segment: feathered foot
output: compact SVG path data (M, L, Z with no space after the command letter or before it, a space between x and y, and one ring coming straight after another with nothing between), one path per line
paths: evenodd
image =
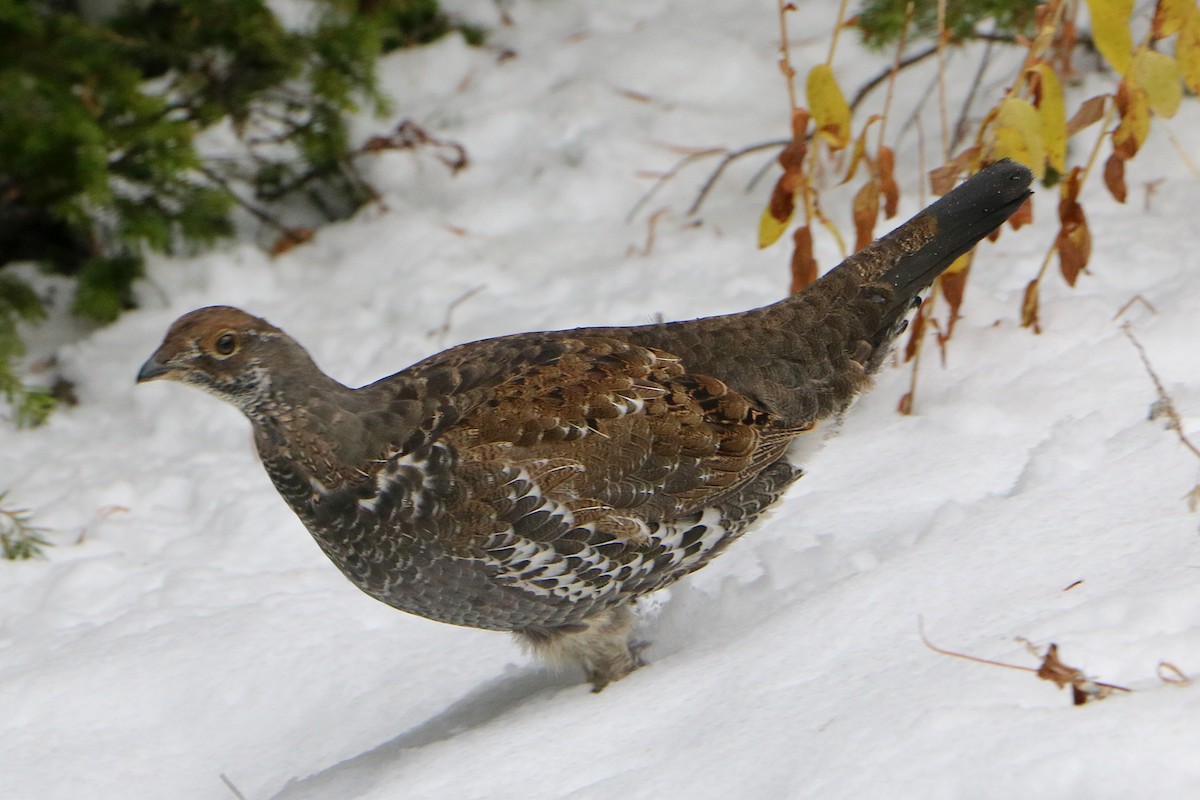
M645 644L630 641L635 618L629 606L623 604L605 610L576 625L547 629L525 630L516 632L519 638L536 655L555 665L574 664L582 667L595 692L599 692L612 682L621 679L645 663L640 654Z

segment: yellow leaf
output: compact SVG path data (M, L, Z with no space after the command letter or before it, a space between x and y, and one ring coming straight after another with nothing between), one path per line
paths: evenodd
M1033 66L1040 78L1040 100L1037 108L1040 117L1047 164L1060 174L1066 171L1065 161L1066 157L1067 133L1065 102L1061 86L1054 70L1048 63L1041 62Z
M764 210L760 220L758 238L758 248L765 248L775 243L787 229L791 220L791 214L782 220L776 217L772 210L772 206L768 205Z
M973 251L968 251L954 260L949 267L945 270L943 274L955 274L963 272L970 266L972 261Z
M1180 30L1190 12L1195 8L1195 0L1158 0L1153 19L1153 32L1154 38L1159 39L1175 34Z
M1133 60L1129 75L1132 80L1145 90L1150 108L1156 115L1166 118L1172 117L1178 109L1182 98L1182 88L1180 82L1180 70L1175 58L1165 54L1143 48L1138 51Z
M881 115L875 114L869 117L855 142L854 148L852 152L851 160L845 176L839 185L843 185L853 179L857 171L858 166L866 155L866 141L869 130L872 124L883 119Z
M1118 74L1124 75L1128 69L1132 60L1133 43L1130 28L1130 20L1135 0L1086 0L1091 18L1093 38L1097 47L1106 60Z
M1189 90L1193 93L1200 94L1200 9L1193 6L1183 23L1176 42L1176 53L1184 80Z
M815 124L817 133L825 139L833 150L843 149L851 140L851 111L834 77L832 69L829 65L822 64L812 68L807 77L807 102Z
M1022 98L1010 97L1002 101L997 110L993 131L994 140L992 145L991 160L998 160L1006 157L1028 166L1038 179L1043 178L1046 159L1046 147L1043 139L1042 120L1032 104Z

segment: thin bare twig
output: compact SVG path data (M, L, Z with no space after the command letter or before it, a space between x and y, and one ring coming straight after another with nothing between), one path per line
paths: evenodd
M637 215L650 201L665 184L671 180L685 167L694 161L723 153L728 154L728 150L724 148L706 148L689 153L668 170L657 177L653 185L637 201L627 216L626 222L631 222Z
M778 139L746 146L735 150L727 150L719 163L701 188L694 201L685 214L691 216L697 215L708 194L730 163L748 154L771 148L783 148L791 139Z
M1075 705L1081 705L1090 700L1101 699L1113 691L1132 692L1129 688L1114 684L1092 680L1080 670L1063 664L1058 657L1056 644L1050 644L1045 653L1040 653L1028 640L1020 639L1034 656L1042 659L1042 664L1036 668L1021 666L984 658L946 649L933 644L924 632L923 618L918 617L919 634L924 644L933 651L940 654L979 663L1020 671L1032 672L1040 678L1056 683L1059 687L1072 686Z
M1166 415L1170 423L1169 427L1174 430L1181 443L1200 460L1200 448L1190 441L1184 432L1182 419L1160 378L1154 369L1143 346L1133 333L1129 325L1125 322L1122 326L1122 331L1135 347L1142 362L1154 385L1159 399L1159 406Z
M1157 315L1157 309L1144 297L1140 294L1136 294L1119 309L1113 317L1113 321L1117 320L1127 312L1134 304L1139 302L1145 306L1151 313Z
M447 306L441 326L427 332L428 337L432 338L436 336L444 337L450 330L453 312L461 305L485 289L487 284L481 284L468 290L460 295Z
M237 800L246 800L245 796L231 780L222 772L218 777L231 792Z
M946 104L945 67L945 47L948 35L945 24L946 16L946 0L937 0L937 54L938 66L937 73L938 103L941 131L942 159L946 162L950 157L948 121Z
M780 29L780 55L779 66L785 78L789 101L789 106L792 111L796 110L798 106L797 96L794 84L795 70L791 65L787 31L786 13L790 10L795 10L794 6L787 0L777 0L778 12L778 21Z
M881 117L879 133L877 143L877 150L885 145L886 140L885 135L888 118L894 94L896 79L902 63L902 54L907 42L907 38L915 11L915 0L908 0L905 13L905 18L898 43L894 60L888 76L888 86Z
M967 95L961 108L953 129L949 151L953 152L957 151L965 134L967 118L990 62L994 41L988 40L985 45L984 51Z

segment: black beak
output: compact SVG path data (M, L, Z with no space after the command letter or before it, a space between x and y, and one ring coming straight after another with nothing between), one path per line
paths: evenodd
M173 368L163 365L157 360L156 356L152 356L141 367L137 375L136 382L141 383L167 377L175 370Z

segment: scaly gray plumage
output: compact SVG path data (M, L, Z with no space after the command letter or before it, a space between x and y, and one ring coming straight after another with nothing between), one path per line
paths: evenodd
M262 319L228 307L201 308L178 319L138 379L171 378L196 385L240 407L252 422L257 448L276 487L332 561L363 591L397 608L448 623L516 632L536 650L581 664L597 690L638 666L637 648L630 644L629 602L703 566L745 530L801 473L783 456L790 441L822 419L841 412L866 385L901 328L917 294L957 257L1002 223L1028 197L1029 171L1004 161L985 170L803 291L771 306L737 314L667 324L520 334L459 345L358 390L347 388L321 372L298 343Z

